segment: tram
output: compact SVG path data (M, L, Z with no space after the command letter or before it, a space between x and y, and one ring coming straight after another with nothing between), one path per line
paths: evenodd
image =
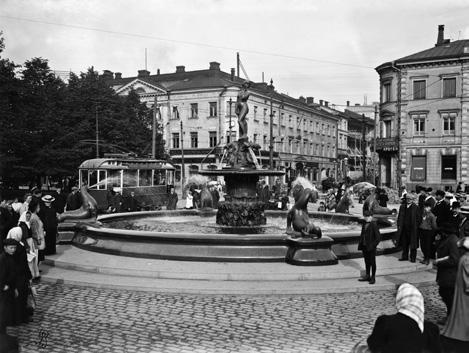
M171 164L162 160L125 157L110 157L108 158L99 158L86 160L79 167L79 186L86 184L90 193L97 201L99 210L102 211L107 209L115 192L120 192L125 199L133 191L137 200L142 207L149 210L154 209L166 204L171 187L174 187L174 181L175 167Z

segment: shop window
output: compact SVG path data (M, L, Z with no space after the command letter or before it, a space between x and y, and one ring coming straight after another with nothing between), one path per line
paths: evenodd
M455 181L457 174L457 164L456 155L446 155L441 157L441 179L454 179Z
M411 175L411 180L416 181L424 181L426 178L426 156L412 156Z

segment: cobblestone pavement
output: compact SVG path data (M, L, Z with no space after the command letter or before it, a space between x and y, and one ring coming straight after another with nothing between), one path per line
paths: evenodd
M349 352L355 342L369 335L377 315L394 313L394 291L384 291L340 294L287 296L255 296L239 295L235 296L203 295L160 295L155 293L59 285L39 284L39 290L38 306L32 323L8 329L8 333L19 336L23 352L221 352ZM436 286L422 288L425 299L426 317L434 322L444 315L444 307L438 296Z

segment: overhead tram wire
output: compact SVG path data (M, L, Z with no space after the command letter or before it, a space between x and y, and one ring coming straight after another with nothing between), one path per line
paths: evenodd
M4 15L0 15L0 18L4 18L14 20L57 26L65 27L97 32L134 37L150 39L181 44L206 47L210 48L234 51L261 55L278 57L290 59L309 61L320 63L338 65L355 67L365 69L375 69L372 67L363 65L338 62L326 60L282 54L277 53L265 52L249 49L243 49L231 47L209 44L208 43L196 42L172 39L142 34L116 31L90 27L46 21Z

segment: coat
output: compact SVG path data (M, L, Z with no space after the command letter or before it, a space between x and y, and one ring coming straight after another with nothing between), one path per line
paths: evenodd
M414 320L407 316L401 313L391 315L383 315L378 317L375 323L372 333L367 340L368 346L372 352L391 353L431 352L438 353L442 352L439 330L436 325L428 321L424 321L424 332L422 333Z
M16 276L16 269L14 257L4 252L0 254L0 325L0 333L5 333L5 328L13 323L14 319L14 313L13 309L14 305L14 292ZM7 291L3 290L6 284L9 287Z
M460 259L456 278L455 291L453 302L453 306L454 310L451 310L445 326L442 331L442 335L454 339L462 341L469 342L469 323L468 319L469 315L469 252L466 252Z
M358 250L370 251L375 250L381 240L381 235L376 221L369 222L363 223L361 232L358 246Z
M437 218L437 224L440 228L443 224L451 222L452 213L449 204L444 201L445 200L440 200L440 201L436 203L432 211Z
M411 249L418 249L418 228L420 224L420 219L418 206L412 203L409 207L405 204L400 206L399 211L397 222L397 226L396 239L398 245L401 246L404 244L404 235L403 230L410 234L410 239L409 241ZM405 224L405 217L407 212L411 212L410 213L411 224Z
M459 236L460 239L464 238L469 236L469 222L467 218L468 217L462 217L460 222L458 226Z
M460 258L460 253L457 245L458 237L454 234L450 234L445 238L440 241L437 247L437 258L443 258L448 256L448 259L437 263L437 272L436 281L440 287L451 287L451 288L455 286L458 263Z

